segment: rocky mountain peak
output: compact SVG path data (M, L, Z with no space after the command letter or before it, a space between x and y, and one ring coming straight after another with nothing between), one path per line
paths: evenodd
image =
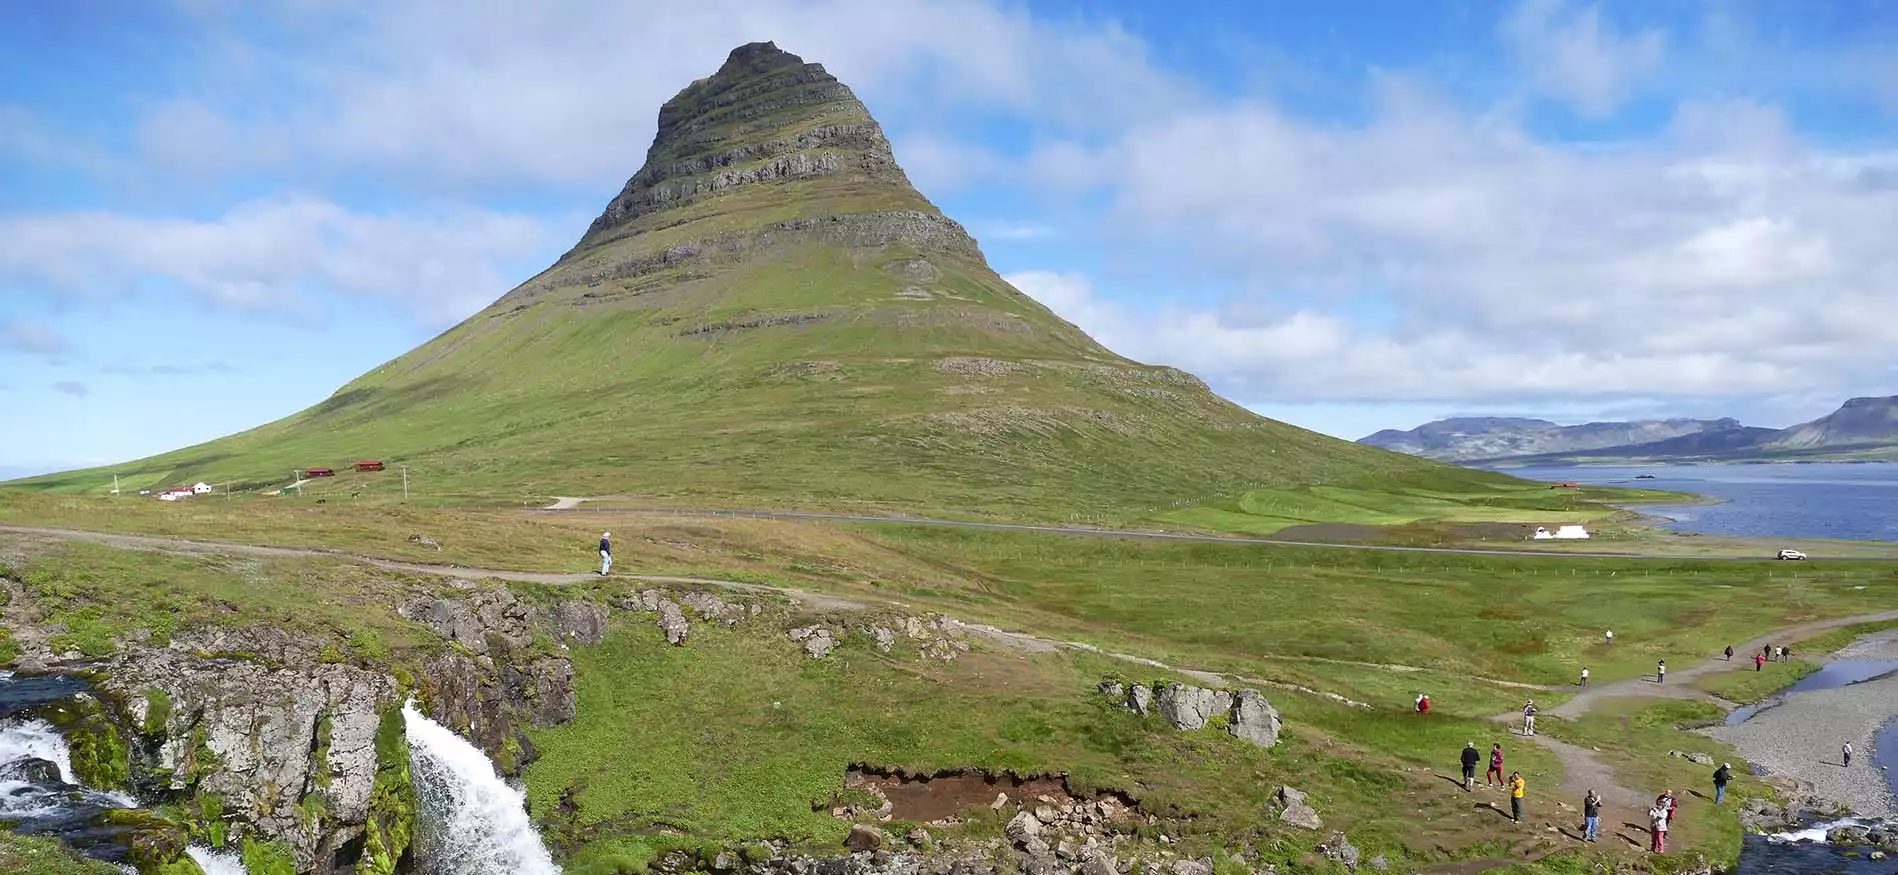
M754 191L754 184L833 178L847 184L870 183L910 190L883 132L851 90L823 68L769 42L755 42L735 48L715 74L688 85L660 108L656 134L643 165L591 226L582 245L625 237L625 227L646 216L661 212L684 214L711 198L741 197Z

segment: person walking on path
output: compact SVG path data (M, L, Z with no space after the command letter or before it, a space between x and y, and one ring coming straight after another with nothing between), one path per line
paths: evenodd
M1523 708L1523 719L1524 725L1523 734L1526 736L1535 736L1535 721L1538 710L1532 700L1527 700Z
M1765 655L1756 654L1754 658L1756 663L1756 672L1761 672L1766 661Z
M1715 804L1723 804L1728 785L1731 780L1731 763L1723 763L1712 775L1715 792Z
M1526 783L1519 772L1512 772L1509 779L1509 787L1511 799L1511 812L1512 820L1516 823L1521 823Z
M1666 839L1669 825L1666 812L1658 799L1654 806L1649 809L1648 816L1650 822L1651 842L1651 853L1662 854L1666 852Z
M599 544L599 551L602 562L600 576L608 576L612 565L612 558L610 538L610 531L602 534Z
M1664 791L1659 800L1665 812L1665 820L1670 827L1678 807L1677 799L1671 788Z
M1589 788L1583 802L1584 826L1582 840L1586 842L1597 842L1599 837L1599 823L1602 799L1595 789Z
M1481 759L1481 754L1475 747L1473 741L1468 741L1461 753L1461 772L1464 786L1467 792L1473 792L1476 768Z
M1729 644L1724 651L1726 660L1730 662L1732 660L1734 653L1733 647Z
M1612 646L1614 638L1612 630L1605 630L1605 644L1608 646Z
M1788 647L1782 646L1778 648L1779 661L1784 663L1789 661L1790 654L1790 650Z
M1419 693L1414 705L1416 713L1423 715L1428 715L1431 706L1429 698L1426 694Z
M1853 753L1851 744L1848 740L1842 747L1842 765L1849 768Z
M1504 778L1503 773L1504 755L1501 743L1494 743L1492 749L1488 768L1485 774L1486 786L1499 786L1503 784Z
M1664 683L1665 679L1666 669L1665 659L1662 659L1657 662L1657 683Z
M1581 668L1580 679L1580 687L1587 688L1589 680L1589 669L1585 666Z

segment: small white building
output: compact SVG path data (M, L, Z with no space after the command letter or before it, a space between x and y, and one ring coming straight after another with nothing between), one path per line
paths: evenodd
M1591 537L1583 525L1563 525L1553 532L1545 527L1537 527L1533 535L1533 539L1587 539Z
M206 483L200 482L191 487L191 492L196 495L205 495L212 494L214 488Z

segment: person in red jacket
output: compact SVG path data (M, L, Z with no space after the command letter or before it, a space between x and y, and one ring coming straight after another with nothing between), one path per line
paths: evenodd
M1415 703L1415 709L1418 714L1423 715L1428 715L1431 705L1428 695L1419 693Z
M1754 658L1756 663L1756 672L1763 671L1763 666L1766 661L1764 654L1756 654Z
M1503 767L1504 763L1504 754L1500 743L1495 743L1492 748L1489 767L1485 774L1486 786L1502 786L1504 779Z

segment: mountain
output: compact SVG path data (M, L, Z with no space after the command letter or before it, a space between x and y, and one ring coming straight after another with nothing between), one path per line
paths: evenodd
M1732 426L1689 434L1654 442L1567 452L1513 457L1501 461L1522 465L1583 463L1588 462L1677 461L1722 461L1753 453L1781 432L1776 429L1740 425L1732 420L1719 420Z
M1518 418L1452 418L1429 423L1407 431L1383 430L1359 440L1362 444L1448 462L1476 462L1518 457L1568 453L1644 444L1710 432L1723 433L1741 426L1732 419L1709 420L1677 419L1624 422L1595 422L1565 427L1545 420Z
M1765 446L1774 450L1806 450L1898 445L1898 396L1864 397L1848 399L1840 409L1824 417L1783 430Z
M283 485L290 470L376 459L408 466L415 491L435 498L521 501L555 495L642 495L701 505L848 507L1040 518L1135 517L1230 490L1323 483L1459 485L1507 480L1358 446L1260 417L1214 394L1191 374L1123 359L1000 279L968 233L913 188L868 109L826 69L764 42L736 48L718 71L664 103L646 160L571 250L546 269L441 336L353 381L317 406L247 432L130 464L25 481L34 488L99 492L117 472L127 488L205 481L255 489ZM387 473L322 482L326 488L400 489Z

